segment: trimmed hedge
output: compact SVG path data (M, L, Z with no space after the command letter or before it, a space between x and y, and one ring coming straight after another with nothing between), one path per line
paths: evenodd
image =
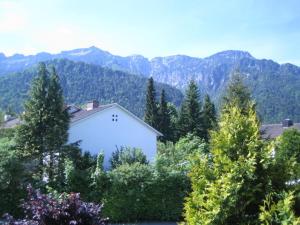
M190 185L187 176L180 172L166 172L162 174L155 172L152 166L138 163L135 163L131 165L126 164L118 167L107 174L109 178L110 183L109 187L104 196L104 215L109 217L112 222L126 222L152 220L165 221L179 221L182 217L183 202Z

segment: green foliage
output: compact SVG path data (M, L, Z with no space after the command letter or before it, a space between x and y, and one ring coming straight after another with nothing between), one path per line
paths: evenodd
M231 103L235 102L235 103L242 111L247 110L249 104L251 100L251 96L249 88L244 84L244 80L239 71L235 71L232 75L226 89L225 96L224 95L222 104L224 108L225 105L225 107Z
M166 101L165 91L163 90L162 89L161 95L158 112L158 125L157 129L164 135L159 139L162 141L169 141L174 140L174 135L173 128L174 130L175 126L172 127L170 111L169 112L168 104Z
M216 111L215 106L211 100L210 99L209 95L205 95L203 108L202 112L203 116L203 124L204 136L205 140L208 140L209 138L209 131L216 127L217 119Z
M116 151L112 153L112 156L110 160L111 167L112 169L116 168L121 165L128 164L132 164L138 162L142 164L148 164L148 162L146 156L142 151L141 149L135 148L125 147L121 147L119 150L118 147Z
M16 141L17 148L21 156L25 159L36 161L36 169L31 172L33 172L32 177L33 181L41 184L42 178L46 173L48 177L50 186L59 186L62 181L62 172L61 168L62 158L62 151L63 145L67 142L69 122L69 114L65 108L61 89L59 83L58 77L54 69L51 72L50 77L45 65L42 63L39 67L39 75L33 82L30 93L30 99L27 100L25 104L25 113L21 116L24 123L19 126L17 130Z
M146 96L146 104L144 118L145 122L149 124L151 126L155 128L158 128L159 126L158 110L156 100L156 94L154 86L154 82L152 77L150 77L148 81L147 91Z
M65 181L64 192L77 192L81 194L81 196L84 200L95 201L97 198L93 199L94 195L94 191L98 190L92 190L93 186L93 182L96 178L92 175L95 173L95 169L99 170L100 169L97 165L97 159L88 152L84 152L83 155L81 151L76 145L68 146L67 152L66 159L64 163L64 173Z
M195 82L192 80L189 85L187 90L185 98L181 106L178 122L178 126L177 128L179 133L179 137L183 137L189 133L193 133L203 138L203 120L201 112L201 105L199 97L199 91L197 86Z
M97 100L102 104L116 102L128 109L136 115L142 118L144 114L146 98L145 93L147 86L147 78L141 76L129 74L125 72L118 71L90 64L79 62L75 62L64 59L56 59L46 63L48 67L54 66L60 79L60 83L63 90L65 102L69 104L84 104L88 101L93 100ZM10 74L0 77L0 108L5 109L9 106L13 106L13 110L21 113L24 109L22 104L28 97L28 91L32 80L37 76L37 67L33 67L20 73ZM159 83L155 83L156 89L159 94L163 88L166 92L167 100L173 103L174 105L179 106L183 98L181 91L168 85Z
M108 172L108 175L110 182L109 188L104 197L104 214L110 217L110 221L120 221L124 222L141 221L155 221L159 220L174 221L178 221L181 217L183 204L183 200L186 195L189 186L187 178L184 174L175 171L167 173L156 173L151 165L147 165L138 163L130 164L125 164L120 166L113 170Z
M283 133L277 140L275 146L275 159L276 163L275 170L281 173L278 177L278 178L283 184L289 181L296 180L300 179L300 132L296 129L286 129Z
M184 202L185 197L187 196L190 190L190 183L188 178L184 172L178 171L166 171L160 172L158 171L153 174L152 180L147 197L148 207L147 218L144 218L150 221L181 221Z
M188 198L185 207L185 217L188 224L256 224L258 219L259 209L259 205L264 196L269 183L267 177L264 172L269 165L270 151L261 144L259 130L260 126L257 120L256 114L253 106L241 108L235 104L230 104L225 107L219 123L219 131L212 131L211 146L211 159L208 157L195 157L193 166L190 173L192 185L192 192Z
M293 193L289 192L289 193L284 192L279 195L271 194L268 195L264 201L262 206L260 207L261 211L259 218L262 225L296 225L300 224L300 217L296 217L293 209L294 203L294 198Z
M11 139L14 138L16 129L14 128L8 128L4 129L0 129L0 138L7 138Z
M105 201L104 214L110 217L114 221L135 221L144 219L143 217L147 214L147 210L146 197L147 199L146 189L151 181L152 173L150 166L138 163L131 164L133 165L126 164L122 165L111 171L108 175L111 183L109 188L108 193L105 197Z
M7 138L1 138L0 141L0 200L1 198L0 205L0 216L9 211L13 216L19 216L21 212L20 206L20 199L25 196L25 191L23 186L24 180L24 167L15 150L14 149L14 141Z
M208 155L209 149L208 151L208 146L203 140L196 136L191 134L186 135L188 136L182 138L177 142L175 144L171 142L162 143L158 143L158 152L155 164L158 171L168 171L172 170L179 171L186 173L190 170L190 159L195 155Z
M102 202L104 193L108 189L109 181L106 173L103 169L104 155L103 153L99 153L97 157L97 164L95 169L92 175L92 181L90 189L91 189L90 197L93 201L98 202Z

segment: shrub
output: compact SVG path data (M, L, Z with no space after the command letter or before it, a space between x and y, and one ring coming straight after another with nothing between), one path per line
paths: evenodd
M120 222L147 221L177 221L181 218L184 199L189 189L189 182L187 177L184 173L177 171L166 171L162 173L157 173L152 166L138 163L126 164L120 166L113 170L108 172L108 176L110 185L104 197L105 206L103 210L105 215L110 217L111 221Z
M15 216L20 215L21 213L21 208L19 207L20 203L20 199L25 196L25 188L23 188L24 176L24 168L16 152L13 148L13 142L7 138L2 138L0 141L0 201L0 215L6 212L9 212Z
M42 194L38 191L34 190L30 185L27 189L28 189L28 197L27 201L22 204L26 217L22 220L15 220L10 216L6 214L7 225L37 225L41 224L46 225L102 225L106 224L106 219L101 218L101 213L102 205L98 205L93 203L88 203L81 201L79 193L63 194L57 199L50 195Z
M125 147L121 147L119 150L117 147L117 150L115 152L114 151L110 160L111 167L112 169L116 168L121 165L128 164L132 164L138 162L141 164L148 164L148 162L146 158L146 156L142 151L141 149L135 148Z
M147 198L147 190L149 185L152 181L152 171L150 166L138 163L135 163L131 165L127 164L121 165L112 171L108 172L109 179L111 184L104 198L104 214L110 217L111 220L116 221L128 222L133 221L143 220L147 212L147 206L146 202Z
M264 201L263 205L260 207L261 211L259 218L261 222L262 225L270 225L268 224L277 225L285 224L288 225L296 225L300 224L300 217L297 218L294 213L293 209L294 203L294 197L292 193L288 193L284 192L283 193L279 195L273 194L268 195Z
M166 171L161 173L158 172L154 173L149 189L148 194L148 198L147 202L148 206L147 217L148 220L163 221L182 221L182 213L184 204L184 200L187 196L190 190L190 182L188 177L183 173L179 171Z
M195 155L207 155L209 152L208 145L200 138L192 134L188 134L187 136L182 138L175 144L171 142L163 143L158 143L158 154L156 158L156 168L158 171L173 170L185 172L187 173L190 169L190 158Z

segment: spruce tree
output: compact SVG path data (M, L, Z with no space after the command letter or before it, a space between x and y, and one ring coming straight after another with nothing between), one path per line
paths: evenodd
M53 69L51 77L44 63L39 64L38 76L33 82L31 89L29 99L24 103L25 111L22 117L23 124L17 129L16 141L17 147L20 154L24 160L29 160L30 164L36 166L31 175L33 181L40 182L45 175L49 178L49 182L53 183L59 172L57 168L59 168L61 163L62 149L63 145L67 142L67 136L69 121L69 116L63 100L62 92L57 75ZM58 163L58 165L54 165L54 161Z
M64 170L63 166L64 162L64 155L63 148L66 143L68 139L69 119L69 114L65 106L64 101L62 90L59 82L59 78L56 72L54 67L52 67L51 70L48 93L48 103L49 107L48 114L50 119L49 122L49 127L52 127L48 131L48 136L47 138L49 146L49 157L50 155L49 164L49 179L54 185L59 186L63 185Z
M156 100L156 93L155 91L153 77L149 78L148 83L146 97L146 104L145 115L144 119L146 123L147 123L151 126L157 129L158 127L158 110Z
M223 107L233 102L235 102L236 103L238 107L242 109L242 111L247 110L248 105L251 101L251 95L250 91L246 85L244 83L243 77L239 71L235 71L232 75L226 89L225 94L223 97L222 105Z
M203 123L204 129L203 127L204 132L204 136L205 140L208 140L209 138L209 131L213 129L216 125L216 111L215 106L211 100L210 99L209 95L205 95L203 108L202 112L203 118Z
M161 138L162 141L168 141L172 140L172 133L171 120L167 102L166 99L165 92L164 88L161 93L159 106L158 117L159 118L158 129L163 135Z
M181 106L178 122L177 129L178 129L179 137L183 137L189 133L193 133L198 136L203 138L204 137L203 132L203 119L201 113L201 106L198 87L197 87L196 83L192 80L189 85L187 90L185 98Z

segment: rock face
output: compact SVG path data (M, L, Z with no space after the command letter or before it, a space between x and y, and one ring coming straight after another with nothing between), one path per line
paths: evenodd
M280 121L286 117L296 121L300 120L300 82L300 68L291 64L279 64L271 60L264 59L260 60L256 59L247 52L230 50L221 52L205 58L199 58L182 55L177 55L165 57L157 57L150 60L140 55L135 55L124 57L113 55L95 47L77 49L68 51L64 51L58 54L40 53L36 55L24 56L19 54L9 57L0 54L0 75L4 75L13 72L18 72L30 67L41 61L65 58L74 61L81 61L86 63L98 65L115 70L119 70L146 77L152 76L156 81L174 86L179 89L184 90L190 80L194 79L199 85L201 92L210 94L213 100L219 102L221 96L232 73L237 70L245 77L245 81L249 86L257 103L261 115L265 122L276 122Z

